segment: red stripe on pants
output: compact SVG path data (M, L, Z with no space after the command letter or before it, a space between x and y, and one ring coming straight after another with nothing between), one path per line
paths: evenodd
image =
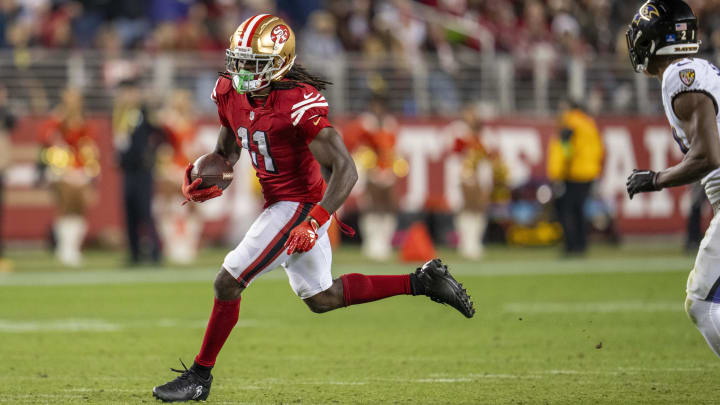
M305 204L299 203L297 208L292 217L261 253L246 269L237 279L245 288L258 272L248 279L246 279L253 271L272 251L277 244L281 242L282 237L290 231L293 225L298 219L301 214ZM268 264L275 260L282 252L281 248L268 263Z

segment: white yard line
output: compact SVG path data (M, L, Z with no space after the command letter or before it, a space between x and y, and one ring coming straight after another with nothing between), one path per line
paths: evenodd
M214 278L217 271L207 270L137 270L115 269L117 270L97 271L42 272L4 273L0 274L0 286L46 286L69 285L100 285L123 284L156 283L179 283L204 281L210 283Z
M536 302L508 303L503 306L504 312L519 313L546 313L550 314L557 313L605 313L628 312L679 312L683 311L683 303L681 299L680 301L653 301L649 302L639 301L612 301L590 302Z
M208 320L165 319L119 322L114 320L69 318L70 319L56 319L28 321L24 320L19 321L15 320L0 319L0 333L23 333L46 332L115 332L130 329L155 328L164 328L168 327L181 328L201 329L205 328ZM251 319L240 319L235 327L253 327L258 325L258 321Z
M692 267L692 260L688 258L634 258L610 259L589 259L585 261L555 261L551 260L529 261L479 262L475 264L461 263L456 265L450 264L451 271L456 275L493 276L532 276L622 273L661 273L688 272ZM175 270L153 269L128 270L119 268L114 270L92 271L35 272L0 273L0 286L46 286L69 285L90 285L176 283L203 282L211 283L214 278L218 268ZM335 272L365 272L369 270L373 273L397 271L397 265L380 265L370 269L366 265L335 265ZM262 279L286 279L285 273L277 269L264 275Z
M255 387L265 387L277 385L368 385L379 383L425 383L434 384L475 382L486 379L533 379L552 378L557 376L605 375L609 376L622 375L634 375L652 373L685 372L696 373L704 373L713 372L714 368L707 369L695 368L620 368L607 370L538 370L520 374L494 373L475 373L456 375L431 374L427 376L421 376L417 378L369 378L350 381L334 380L314 380L271 378L247 381Z
M61 331L74 332L81 331L104 332L113 332L121 329L120 325L102 320L92 319L71 319L38 321L12 321L0 319L0 332L9 333L22 333L46 331Z

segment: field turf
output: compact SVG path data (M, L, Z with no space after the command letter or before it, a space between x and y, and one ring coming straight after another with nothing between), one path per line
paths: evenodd
M595 248L588 259L559 259L553 249L492 248L486 260L476 263L463 261L450 252L441 252L457 278L467 286L479 311L471 320L426 298L402 296L318 315L311 313L291 291L283 271L278 269L254 283L243 295L239 322L218 360L209 404L716 404L720 364L683 312L685 280L694 260L673 244L647 247ZM44 251L10 251L16 270L0 276L0 404L121 404L154 403L150 389L175 377L168 367L179 368L178 356L189 365L199 347L212 303L211 282L225 251L206 250L196 266L123 269L118 253L90 252L84 270L60 269ZM334 272L407 273L413 266L397 263L380 265L368 263L352 248L336 252Z

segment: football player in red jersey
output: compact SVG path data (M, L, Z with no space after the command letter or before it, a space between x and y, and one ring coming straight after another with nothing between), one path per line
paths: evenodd
M217 104L221 126L216 151L233 164L239 159L242 149L247 150L260 181L265 199L265 208L237 247L227 255L214 283L215 301L200 351L190 369L176 370L182 374L174 380L153 389L153 395L164 401L205 400L208 396L212 380L211 371L219 352L237 321L242 291L260 275L282 265L296 294L316 313L399 295L425 295L437 302L451 305L468 318L473 316L474 308L465 290L451 275L439 259L432 260L411 274L370 276L349 273L333 280L330 269L332 253L327 232L333 213L342 205L357 180L356 168L340 136L327 119L328 103L320 92L330 83L313 76L295 63L295 36L289 26L277 16L262 14L251 17L241 24L232 36L226 54L226 70L217 81L211 97ZM190 183L188 166L182 191L188 200L199 202L220 196L222 192L217 186L198 190L201 178Z

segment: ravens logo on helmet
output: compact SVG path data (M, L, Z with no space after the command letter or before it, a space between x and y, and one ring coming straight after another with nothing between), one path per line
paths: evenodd
M646 72L652 56L669 55L694 54L698 52L700 43L697 37L697 19L690 7L683 0L649 0L644 3L634 17L626 33L626 37L631 64L636 72Z

